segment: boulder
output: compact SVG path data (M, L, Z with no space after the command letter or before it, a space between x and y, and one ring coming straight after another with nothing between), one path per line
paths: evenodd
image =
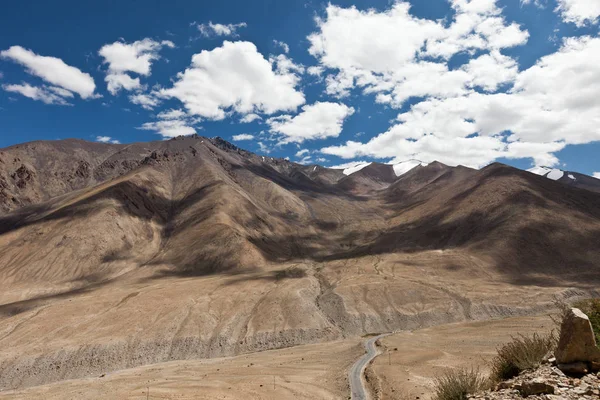
M540 378L532 380L523 382L519 384L514 385L513 388L519 391L522 396L526 397L535 395L546 394L554 394L555 390L553 386L547 382Z
M558 364L558 368L566 374L571 375L583 375L588 373L589 372L589 368L587 363L583 362L573 362L575 363L562 364Z
M567 365L581 362L590 365L596 365L600 360L600 350L597 346L591 324L587 315L577 308L572 308L565 316L562 322L560 337L557 349L555 353L556 361L558 365Z

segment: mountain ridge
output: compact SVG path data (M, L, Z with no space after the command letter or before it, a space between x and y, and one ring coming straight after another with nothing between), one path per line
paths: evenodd
M191 145L187 148L178 147L171 155L164 144L185 141L206 142L222 150L234 152L249 158L254 163L261 162L284 174L303 173L310 181L325 185L338 184L345 190L355 190L360 193L383 188L414 168L428 165L418 160L409 160L403 163L393 164L369 163L356 170L350 171L325 167L316 164L302 165L284 159L257 155L241 148L219 137L209 138L194 135L189 137L177 137L167 141L141 142L129 144L111 144L92 142L79 139L69 139L53 141L36 141L15 145L0 149L0 210L5 213L29 204L35 204L63 194L109 180L149 163L158 163L179 156L182 151L198 151ZM600 180L586 175L568 171L556 179L561 183L594 191L600 192ZM553 170L546 168L542 173L535 168L528 171L545 177ZM376 167L379 171L366 174L360 172L365 168L369 171ZM69 166L56 171L55 165L67 164ZM46 154L53 154L52 159L46 159ZM399 169L399 164L410 164ZM346 178L356 174L354 178Z

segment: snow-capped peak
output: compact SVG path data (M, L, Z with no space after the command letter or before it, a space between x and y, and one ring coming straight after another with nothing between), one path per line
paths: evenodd
M418 166L427 166L428 164L429 163L425 163L418 160L409 160L401 162L392 165L396 176L398 177L406 173L414 168Z
M357 172L371 164L371 162L361 162L361 163L354 164L356 165L344 169L343 172L344 175L350 175L356 172Z
M559 169L546 167L542 166L537 166L526 171L542 176L546 177L553 180L559 180L565 175L565 171ZM572 174L568 174L568 178L575 180L576 178Z

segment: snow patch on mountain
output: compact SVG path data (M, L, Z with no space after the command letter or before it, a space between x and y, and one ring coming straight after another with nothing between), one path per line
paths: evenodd
M562 178L565 174L565 172L559 169L540 166L541 167L536 167L526 170L529 172L542 176L546 177L553 180L558 180ZM568 178L575 179L571 174Z
M418 160L408 160L393 165L394 172L397 177L398 177L406 173L414 168L418 166L427 166L428 164L429 163L425 163Z
M553 180L557 180L561 179L564 175L565 174L564 171L558 169L554 169L547 174L546 177Z
M361 170L362 169L370 165L372 163L370 162L362 162L350 167L344 169L343 172L344 175L350 175Z

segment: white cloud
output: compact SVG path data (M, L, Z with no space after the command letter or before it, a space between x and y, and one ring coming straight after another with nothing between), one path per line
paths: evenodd
M596 24L600 15L600 0L558 0L558 4L556 11L560 13L564 21L572 23L580 27L589 24Z
M16 84L10 84L2 85L3 89L8 92L17 93L34 100L41 101L46 104L65 105L71 105L64 97L59 94L63 89L55 87L45 87L47 86L38 87L32 86L26 83L20 85ZM73 97L72 93L68 92L70 96L66 97Z
M600 172L594 172L593 175L594 178L599 179L600 179Z
M271 149L266 145L262 142L257 142L257 144L259 147L259 151L263 153L268 154L271 152Z
M60 87L52 86L44 86L44 88L54 93L59 96L66 98L73 98L74 94L68 90L64 89Z
M150 110L157 106L161 102L157 98L150 94L139 93L134 95L130 95L129 98L130 102L134 104L140 105L143 109Z
M398 1L389 10L382 12L373 10L361 11L354 7L342 8L331 4L326 8L326 18L317 20L319 31L309 36L310 45L309 52L320 61L321 66L335 71L326 77L327 93L339 97L347 96L353 88L358 87L369 93L378 93L377 101L399 107L410 97L434 96L442 98L464 95L471 87L484 85L484 89L493 89L516 74L516 63L511 59L498 53L500 49L525 44L529 34L515 24L508 24L500 15L501 11L496 5L494 0L456 0L452 4L456 14L448 27L443 22L417 18L409 14L410 4ZM450 71L445 61L459 52L486 51L476 63ZM308 73L319 75L320 70L312 69Z
M253 122L257 120L261 120L262 119L259 115L252 113L251 113L242 117L239 122L242 123L249 123Z
M294 155L297 157L302 157L309 154L310 152L310 150L306 149L301 149Z
M116 74L110 74L106 76L105 80L107 83L107 90L113 95L115 95L122 89L129 91L140 89L142 88L139 78L131 78L128 74L118 73Z
M284 115L268 119L267 122L271 128L271 132L277 133L282 135L281 143L288 143L292 142L301 143L306 140L320 139L339 136L342 130L342 126L346 118L350 116L354 113L354 108L339 103L323 102L317 102L311 105L306 105L302 107L302 112L293 117L289 115Z
M197 25L198 30L200 31L202 35L206 37L215 36L238 36L236 31L240 28L246 27L248 25L244 22L233 24L222 24L209 22L208 24L201 24Z
M104 63L108 64L108 71L111 73L116 73L133 72L145 76L151 75L151 65L153 61L160 58L158 53L164 46L174 48L173 42L169 41L158 42L148 38L145 39L129 43L119 41L105 45L99 50L98 54L104 58Z
M273 40L273 42L276 46L281 47L285 54L289 53L289 45L283 41Z
M144 123L144 124L136 129L154 131L166 138L170 138L179 136L184 135L191 135L196 133L196 130L191 126L190 126L186 120L176 119L172 119L168 120L162 120Z
M391 157L400 160L414 158L428 162L436 160L456 165L482 166L500 157L519 158L532 158L536 165L554 166L559 162L554 154L569 144L583 144L600 140L600 99L597 95L600 91L600 38L581 37L567 39L559 51L542 58L532 67L519 73L514 80L514 87L507 93L484 93L470 92L463 96L441 99L430 98L412 106L410 110L397 116L399 123L366 143L349 141L344 145L325 148L322 152L348 158L366 155L379 158Z
M160 95L167 98L177 98L184 104L189 113L215 120L222 120L230 110L243 114L260 112L270 114L280 111L293 111L305 101L303 93L296 90L300 78L295 73L273 70L273 64L264 58L252 42L233 42L225 41L222 47L218 47L210 51L206 50L192 56L192 65L183 72L178 74L178 79L171 88L160 90Z
M41 78L47 82L53 85L78 94L85 99L94 97L95 85L93 78L88 74L83 72L77 68L66 64L65 62L58 58L38 55L32 51L19 46L13 46L8 49L0 52L0 57L12 60L26 67L28 73ZM28 89L30 94L32 92Z
M295 162L298 164L305 165L312 163L312 157L309 155L304 157L300 160Z
M311 66L307 68L307 73L310 75L320 77L324 71L325 69L324 67L320 66Z
M288 74L291 72L302 74L305 72L304 66L300 64L295 64L290 58L283 54L278 55L270 57L269 60L276 68L277 73L282 74Z
M501 53L501 49L521 44L527 40L529 34L513 23L507 24L494 0L457 0L451 4L457 13L449 25L410 16L407 3L395 3L387 12L359 11L354 8L344 9L330 5L327 9L327 17L319 22L319 32L310 36L311 52L320 62L322 66L334 71L326 77L327 93L347 96L354 87L373 94L376 102L401 107L410 98L418 98L417 103L398 116L398 122L384 132L365 143L349 141L342 145L326 147L321 152L349 159L358 157L391 158L398 161L414 158L428 162L436 160L453 165L460 164L478 167L500 158L531 158L535 165L556 165L559 161L555 154L569 144L582 144L600 140L600 99L597 95L600 90L600 38L582 37L565 39L559 51L543 57L533 66L520 72L515 60ZM478 56L453 69L449 69L446 59L459 52L470 52L478 50Z
M97 136L96 139L96 141L103 143L120 144L120 141L109 136Z
M107 75L105 79L108 85L108 89L111 94L115 95L122 89L129 90L138 90L143 88L140 82L139 78L131 78L127 72L135 73L144 76L150 76L152 62L160 58L159 51L164 47L175 47L172 41L166 41L158 42L148 38L131 43L128 43L119 41L105 45L99 50L98 54L104 58L103 63L108 64Z
M169 110L164 110L156 116L160 119L172 120L170 119L181 119L185 117L186 117L186 113L182 110L178 109L171 109Z
M250 140L254 139L254 135L248 134L239 134L237 135L233 135L232 138L235 141L239 141Z

